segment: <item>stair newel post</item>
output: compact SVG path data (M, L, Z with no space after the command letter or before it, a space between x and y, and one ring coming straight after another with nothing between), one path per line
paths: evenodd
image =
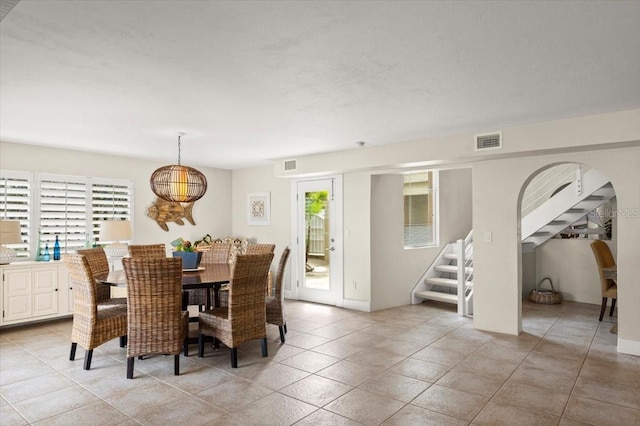
M576 188L577 194L575 195L579 196L582 195L582 167L578 167L576 171L576 181L575 179L576 184Z
M455 248L457 259L457 296L458 300L457 307L457 311L459 315L467 315L466 309L465 296L465 284L466 280L465 267L466 263L465 254L465 241L461 239L457 241Z

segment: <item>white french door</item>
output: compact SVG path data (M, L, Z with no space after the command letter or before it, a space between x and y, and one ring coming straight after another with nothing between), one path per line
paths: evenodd
M343 283L342 248L342 180L340 175L332 178L298 181L296 185L296 197L295 204L296 218L295 222L296 226L295 237L296 245L295 268L298 299L318 303L342 306Z

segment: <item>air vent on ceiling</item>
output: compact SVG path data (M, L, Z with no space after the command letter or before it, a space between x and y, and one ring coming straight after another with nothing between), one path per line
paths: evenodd
M495 133L490 133L478 135L475 136L475 150L502 149L502 136L501 132L493 132Z
M297 160L293 159L294 160L285 160L284 163L284 170L285 172L290 171L295 171L297 168Z

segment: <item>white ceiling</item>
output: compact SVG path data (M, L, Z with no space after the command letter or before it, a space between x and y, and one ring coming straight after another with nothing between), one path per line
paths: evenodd
M182 163L232 169L270 164L270 160L355 148L357 141L378 145L465 131L477 132L498 130L508 126L640 107L640 1L582 2L469 2L327 1L323 2L121 1L20 1L0 23L0 138L6 142L45 145L176 162L178 131L186 133L182 140Z

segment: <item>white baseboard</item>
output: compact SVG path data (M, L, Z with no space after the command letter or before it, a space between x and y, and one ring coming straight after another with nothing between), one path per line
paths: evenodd
M351 309L365 312L369 312L371 311L371 307L369 302L359 301L348 299L342 299L343 304L341 306L347 309Z
M628 354L638 356L640 356L640 341L627 340L618 338L618 342L617 351L620 353Z

